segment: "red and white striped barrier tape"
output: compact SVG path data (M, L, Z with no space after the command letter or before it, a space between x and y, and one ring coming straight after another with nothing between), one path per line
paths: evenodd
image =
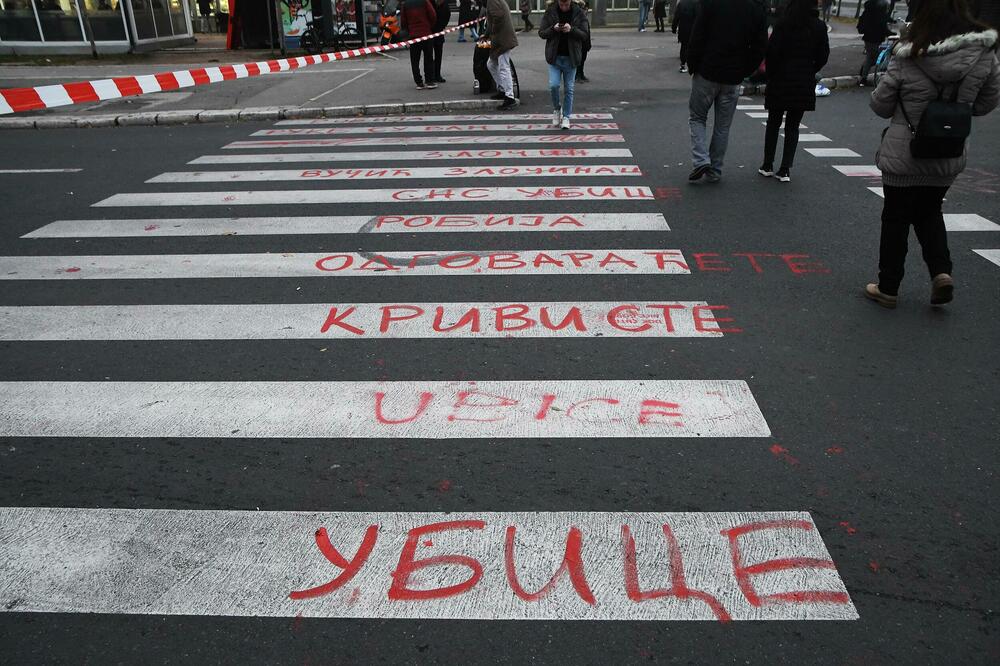
M0 89L0 115L88 102L93 102L170 90L297 69L311 65L352 58L401 48L453 32L477 23L483 19L476 19L430 35L385 45L379 45L309 56L170 72L24 88Z

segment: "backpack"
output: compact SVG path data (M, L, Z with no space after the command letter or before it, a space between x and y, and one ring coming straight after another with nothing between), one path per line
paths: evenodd
M905 121L911 132L910 152L912 157L920 159L940 159L961 157L965 149L965 142L971 132L972 116L972 104L957 102L958 91L962 82L970 69L954 84L954 89L950 99L944 99L944 88L937 85L938 96L928 104L916 128L912 124L907 114L900 96L899 103Z

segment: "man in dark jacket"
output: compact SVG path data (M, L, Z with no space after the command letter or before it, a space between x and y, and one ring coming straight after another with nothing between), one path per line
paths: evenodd
M679 0L672 19L672 33L677 34L680 45L680 73L688 73L687 61L688 49L691 33L697 13L697 0Z
M405 0L400 13L401 23L401 29L405 30L410 38L423 37L432 34L432 29L436 19L435 7L430 0ZM428 40L409 45L412 75L418 90L436 88L433 49L432 41ZM421 54L423 58L424 78L421 78L419 69Z
M448 25L451 15L451 9L449 4L449 0L437 0L435 8L436 20L432 29L434 33L443 31ZM434 72L433 73L435 83L444 83L447 81L441 77L441 69L445 37L442 35L433 39Z
M880 45L891 33L888 27L889 15L889 4L884 0L867 0L864 5L864 9L857 23L857 31L862 35L865 51L865 60L860 71L860 85L865 87L870 70L876 63Z
M707 177L709 182L718 182L721 176L730 127L740 92L740 83L758 68L764 56L767 40L766 10L762 0L700 0L700 7L693 26L688 51L688 66L693 77L689 106L689 124L691 137L693 170L688 179L693 183ZM715 105L715 119L710 147L706 147L708 112Z

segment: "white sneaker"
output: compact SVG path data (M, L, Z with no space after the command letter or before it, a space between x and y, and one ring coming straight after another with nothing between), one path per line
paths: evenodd
M565 130L569 130L571 125L570 124L570 119L567 115L562 118L561 124L561 128Z
M557 109L553 111L552 118L552 127L559 127L562 119L561 109Z

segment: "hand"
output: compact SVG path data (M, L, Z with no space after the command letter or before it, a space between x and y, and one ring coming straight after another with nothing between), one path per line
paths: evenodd
M571 25L569 24L562 24L561 29L562 32L567 33L571 31Z

